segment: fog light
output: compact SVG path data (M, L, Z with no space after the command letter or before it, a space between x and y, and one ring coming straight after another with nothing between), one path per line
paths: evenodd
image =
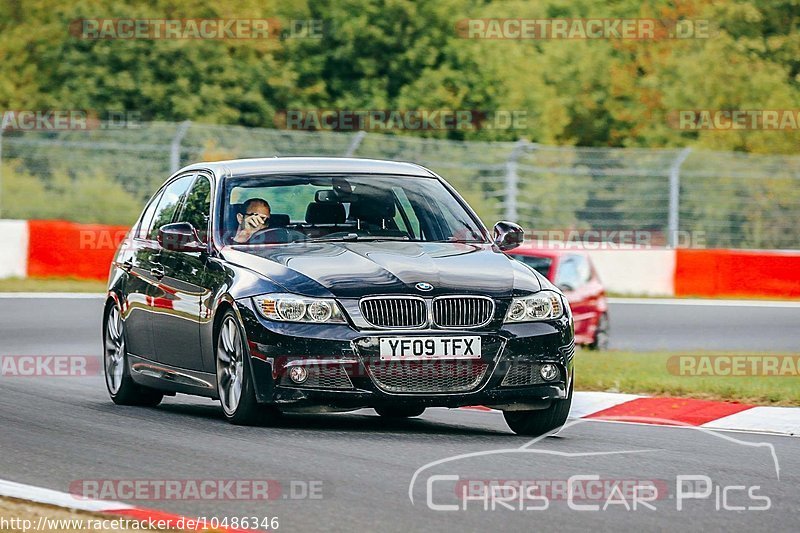
M554 364L548 363L541 366L540 371L541 377L546 381L553 381L558 378L560 373L558 367Z
M308 377L308 372L306 368L302 366L294 366L289 371L289 376L292 381L296 383L300 384L306 381Z

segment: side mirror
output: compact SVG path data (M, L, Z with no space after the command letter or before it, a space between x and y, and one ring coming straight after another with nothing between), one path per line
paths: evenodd
M159 229L157 240L161 247L167 250L181 252L201 252L206 250L206 245L201 242L196 230L190 223L183 222L164 225Z
M499 221L494 227L494 243L503 251L507 251L515 248L522 244L524 237L524 231L519 225L505 221Z
M557 285L559 289L563 292L570 292L575 290L575 286L574 288L570 283L564 282L562 282Z

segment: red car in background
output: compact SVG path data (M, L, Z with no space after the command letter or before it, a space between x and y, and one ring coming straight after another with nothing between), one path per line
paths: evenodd
M604 350L608 348L609 338L609 324L607 300L605 294L605 289L588 254L577 250L559 249L548 249L529 247L523 245L507 253L541 273L562 290L568 301L573 312L576 343L585 345L591 349Z

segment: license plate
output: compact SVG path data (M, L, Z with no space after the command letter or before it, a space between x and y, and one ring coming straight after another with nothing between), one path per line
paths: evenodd
M412 337L380 338L380 359L384 361L393 360L459 359L481 359L481 336L466 336L464 337Z

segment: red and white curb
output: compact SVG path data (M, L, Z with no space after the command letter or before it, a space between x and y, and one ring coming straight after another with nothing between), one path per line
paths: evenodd
M713 429L765 433L792 436L800 436L800 408L792 407L770 407L731 402L725 402L683 398L650 397L630 394L599 392L575 392L569 418L577 418L624 422L632 420L646 424L648 419L653 420L650 424L657 425L693 426ZM486 407L476 406L468 408L483 411L495 411Z
M199 526L191 528L186 525L197 521L193 518L134 506L120 502L88 499L80 497L67 493L5 480L0 480L0 497L5 497L25 500L58 507L101 514L138 521L146 525L150 521L166 526L160 529L175 529L182 524L184 530L203 530L212 528ZM237 533L244 533L244 530L216 527L213 531Z

